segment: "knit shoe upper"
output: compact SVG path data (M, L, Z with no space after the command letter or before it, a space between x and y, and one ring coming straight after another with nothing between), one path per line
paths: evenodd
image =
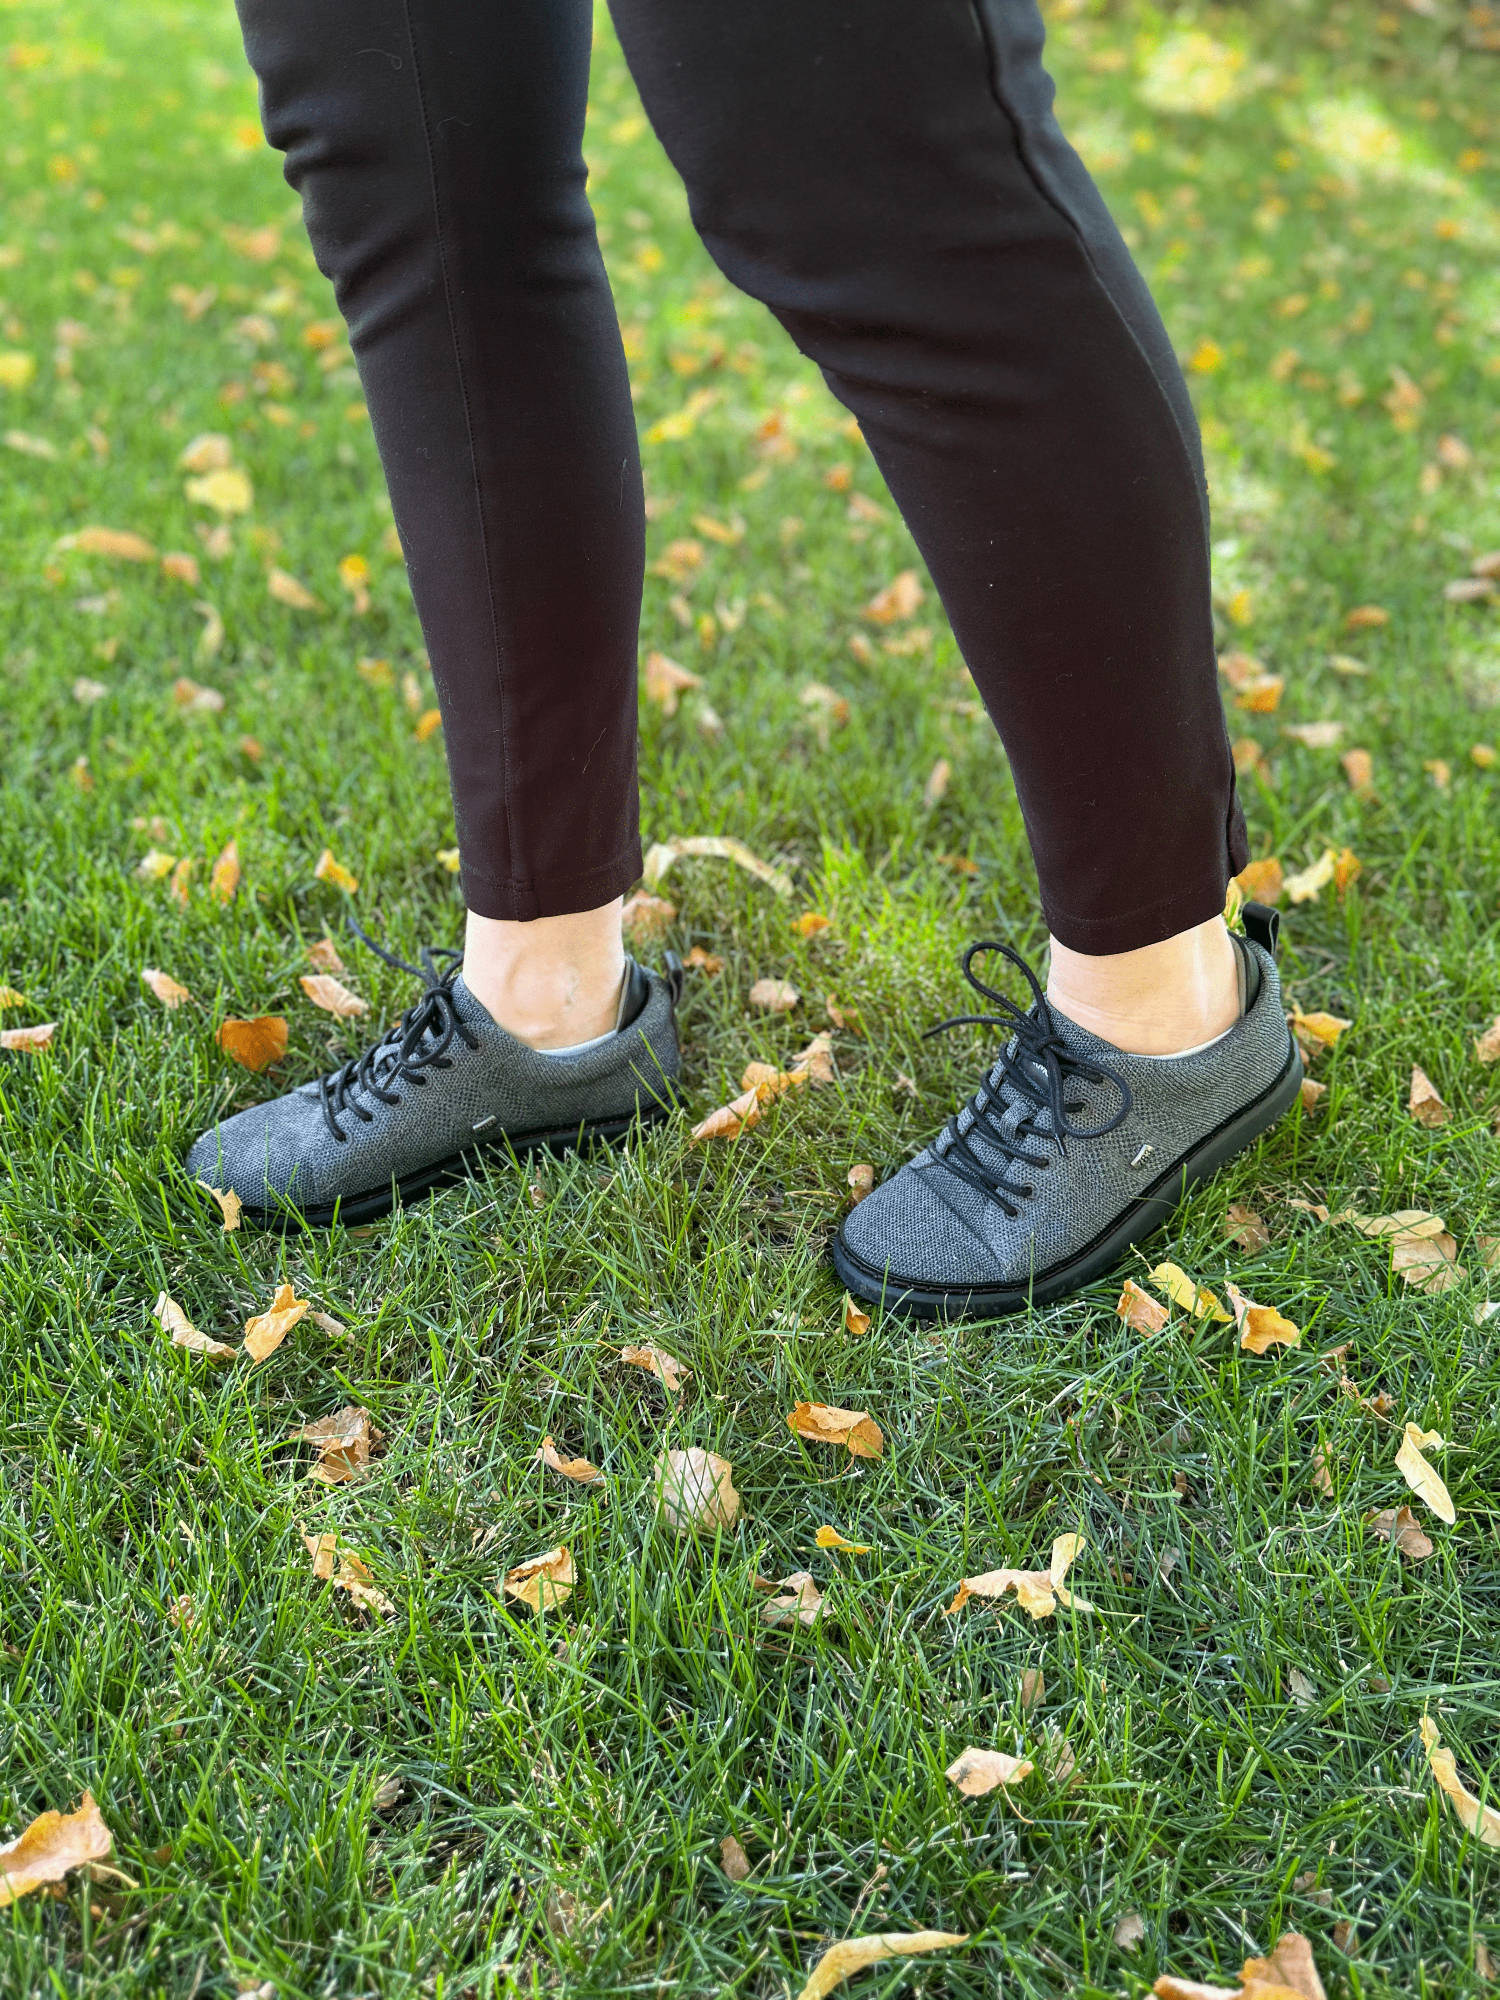
M673 979L628 964L623 1028L598 1045L565 1060L536 1051L501 1028L467 987L456 965L440 976L424 951L425 993L379 1041L343 1069L230 1117L201 1136L185 1157L188 1173L224 1191L234 1190L254 1216L288 1208L310 1220L326 1220L336 1201L346 1216L382 1213L392 1205L392 1186L414 1193L461 1167L463 1156L491 1146L562 1144L584 1132L616 1137L639 1115L654 1116L671 1107L680 1064Z
M1238 938L1259 976L1257 993L1228 1034L1196 1053L1166 1059L1135 1056L1114 1047L1050 1008L1030 969L1005 948L1028 975L1035 998L1027 1013L980 985L1010 1016L975 1017L1015 1028L1005 1048L975 1094L935 1141L849 1213L833 1252L843 1277L870 1298L972 1293L1054 1297L1097 1274L1086 1267L1091 1246L1114 1243L1104 1261L1160 1224L1190 1183L1263 1130L1293 1099L1302 1072L1282 1010L1279 980L1270 951Z

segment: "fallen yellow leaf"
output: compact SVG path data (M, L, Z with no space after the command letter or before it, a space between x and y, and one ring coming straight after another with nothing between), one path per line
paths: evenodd
M38 1052L50 1046L56 1031L56 1023L42 1023L22 1027L0 1030L0 1049L21 1052Z
M369 1002L351 992L336 978L328 974L319 973L300 976L299 983L305 995L317 1007L341 1018L353 1018L369 1013Z
M845 1292L843 1308L843 1321L846 1331L857 1338L867 1333L871 1324L871 1315L859 1306L850 1294Z
M870 1545L857 1544L847 1540L836 1529L826 1525L818 1528L814 1539L818 1548L853 1554L862 1554L871 1552Z
M1167 1324L1170 1315L1168 1309L1152 1298L1132 1279L1127 1278L1116 1306L1117 1315L1132 1329L1151 1336Z
M214 470L202 476L189 478L185 483L184 491L188 500L226 516L248 513L253 505L253 488L249 477L241 470L226 467Z
M223 1191L200 1179L196 1184L208 1192L220 1209L223 1233L232 1233L241 1227L242 1200L235 1190Z
M349 1405L327 1417L290 1433L293 1439L311 1443L318 1447L319 1457L308 1476L313 1480L332 1485L354 1482L367 1473L372 1452L378 1450L384 1441L383 1434L373 1427L368 1412L359 1406Z
M319 599L295 577L280 567L272 566L267 573L267 590L273 599L291 608L306 611L322 611L324 607Z
M884 1437L879 1427L866 1411L854 1411L808 1402L798 1402L786 1420L795 1434L811 1441L846 1446L852 1455L865 1458L879 1458L884 1452Z
M177 462L178 470L194 474L202 474L227 468L232 462L232 445L227 435L210 432L196 435L180 453Z
M644 690L646 699L659 707L665 716L676 715L682 693L704 686L702 677L684 668L660 651L650 651L647 656L644 671Z
M1410 1115L1420 1124L1430 1129L1438 1128L1450 1122L1452 1115L1451 1109L1446 1105L1427 1073L1419 1066L1414 1065L1411 1074L1409 1105Z
M751 987L748 997L750 1005L764 1011L781 1012L791 1011L800 1004L801 996L797 989L788 982L767 977L757 980Z
M85 1791L78 1809L66 1815L50 1809L35 1817L16 1839L0 1847L0 1908L6 1907L44 1885L61 1882L74 1869L105 1861L113 1849L112 1837L90 1792Z
M626 1346L621 1351L621 1360L646 1369L655 1375L665 1390L672 1394L680 1394L683 1383L691 1377L693 1371L655 1344Z
M1151 1283L1181 1309L1197 1317L1207 1316L1216 1322L1229 1323L1231 1319L1214 1293L1206 1287L1196 1285L1177 1264L1164 1261L1152 1269L1148 1276Z
M362 1559L348 1551L339 1549L335 1534L325 1533L314 1537L304 1533L302 1537L312 1559L313 1574L316 1579L331 1582L334 1588L345 1590L356 1604L384 1615L394 1615L394 1603L375 1586L372 1574Z
M730 835L677 836L666 842L653 844L645 856L642 878L647 890L656 890L678 858L707 858L728 859L771 887L778 896L791 896L793 884L790 877L755 855L745 843Z
M655 1468L655 1484L658 1504L669 1525L681 1532L731 1527L740 1512L741 1500L732 1483L732 1463L709 1451L695 1447L670 1450L658 1456Z
M1234 878L1241 888L1246 898L1273 906L1283 893L1284 879L1280 860L1274 856L1251 862Z
M1330 848L1325 850L1321 857L1307 868L1285 877L1285 893L1294 904L1315 899L1326 885L1333 880L1337 861L1335 851Z
M552 1436L544 1437L535 1455L536 1459L548 1468L577 1483L604 1485L604 1475L600 1469L585 1458L563 1458L558 1451Z
M241 868L236 840L231 839L221 851L214 863L210 880L210 893L221 902L229 902L235 894L241 879Z
M869 601L862 615L871 622L889 624L912 616L925 599L925 592L914 569L908 569L901 572Z
M1230 1989L1182 1979L1166 1974L1159 1977L1151 1990L1158 2000L1326 2000L1325 1990L1315 1967L1309 1941L1298 1933L1284 1932L1268 1958L1250 1958L1243 1963L1239 1986Z
M846 1939L834 1945L819 1959L797 2000L822 2000L856 1972L893 1957L908 1957L961 1946L968 1942L968 1934L922 1931L913 1933L887 1933Z
M1302 1338L1300 1329L1275 1309L1252 1302L1231 1282L1226 1287L1241 1335L1240 1348L1261 1356L1274 1344L1300 1346Z
M1474 1052L1477 1060L1486 1065L1500 1060L1500 1016L1497 1016L1486 1031L1476 1039Z
M325 847L321 852L313 870L314 877L350 894L356 893L359 886L358 879L333 856L331 849Z
M1248 682L1240 688L1235 697L1235 706L1246 713L1270 714L1276 711L1285 688L1285 678L1279 675L1267 674Z
M298 1299L292 1284L282 1283L277 1289L271 1305L265 1313L252 1317L245 1325L244 1349L257 1365L268 1358L309 1310L310 1301Z
M163 1291L158 1297L152 1311L163 1331L171 1334L172 1344L214 1360L233 1360L240 1350L203 1334L193 1325L181 1307Z
M1404 1425L1403 1440L1396 1453L1395 1463L1408 1485L1439 1518L1451 1525L1456 1522L1456 1511L1443 1479L1422 1454L1428 1448L1443 1448L1445 1441L1438 1432L1425 1430L1409 1421Z
M288 1028L284 1017L264 1016L246 1020L230 1017L220 1024L216 1037L218 1044L231 1058L253 1072L260 1073L283 1058L288 1047Z
M522 1602L534 1611L559 1608L571 1594L576 1581L575 1569L569 1548L565 1545L559 1545L512 1568L506 1575L503 1586L505 1594Z
M174 1010L192 998L189 990L163 971L147 967L142 969L141 978L158 1000L169 1010Z
M1058 1601L1071 1610L1092 1611L1092 1605L1072 1595L1064 1586L1064 1577L1087 1543L1081 1535L1069 1534L1055 1538L1047 1571L1028 1571L1010 1568L996 1570L963 1579L953 1600L945 1607L945 1616L953 1615L973 1596L1001 1598L1014 1589L1019 1604L1034 1621L1054 1614Z
M770 1599L761 1609L760 1620L773 1626L797 1623L812 1626L822 1614L825 1607L823 1597L810 1573L798 1570L769 1587L782 1591L782 1595Z
M1449 1799L1461 1824L1485 1846L1500 1847L1500 1811L1483 1803L1465 1788L1459 1778L1453 1753L1442 1744L1437 1728L1428 1715L1421 1718L1421 1734L1431 1770L1439 1787Z
M1357 796L1368 797L1373 790L1373 759L1370 752L1363 748L1352 748L1341 757L1340 762L1350 786Z
M945 1775L965 1797L984 1796L996 1789L1026 1779L1034 1769L1032 1762L997 1751L969 1746L946 1769Z
M92 554L141 563L154 562L158 553L153 544L137 533L96 526L87 526L64 538L64 545Z
M1322 1012L1306 1014L1294 1011L1287 1015L1290 1026L1304 1044L1304 1050L1335 1046L1342 1034L1353 1025L1352 1020Z

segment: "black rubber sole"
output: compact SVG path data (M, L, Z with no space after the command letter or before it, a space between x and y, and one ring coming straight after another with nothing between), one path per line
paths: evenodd
M1050 1304L1103 1276L1127 1249L1166 1224L1183 1199L1274 1124L1296 1100L1304 1074L1298 1049L1292 1044L1287 1065L1272 1087L1240 1110L1153 1184L1140 1198L1091 1242L1059 1264L1035 1273L1024 1285L988 1287L933 1287L872 1269L845 1246L842 1227L830 1247L831 1259L841 1280L853 1295L907 1317L954 1320L988 1318Z
M639 1128L659 1123L671 1114L672 1106L652 1106L615 1120L584 1123L574 1127L523 1133L505 1132L477 1143L419 1172L376 1189L340 1198L333 1203L300 1208L288 1201L272 1211L243 1206L242 1219L258 1228L285 1233L298 1228L329 1228L337 1222L347 1227L378 1220L397 1208L470 1178L486 1155L524 1158L534 1154L582 1151L593 1145L617 1145Z

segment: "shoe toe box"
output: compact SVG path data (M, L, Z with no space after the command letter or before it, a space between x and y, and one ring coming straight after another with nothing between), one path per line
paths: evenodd
M875 1190L848 1215L840 1232L844 1246L871 1275L893 1287L903 1284L934 1289L968 1286L988 1286L1006 1282L1006 1275L991 1245L943 1196L951 1191L946 1185L940 1194L936 1180L952 1181L942 1170L912 1162Z
M184 1159L187 1173L225 1192L234 1191L249 1209L269 1209L289 1200L302 1205L319 1199L318 1157L323 1148L316 1143L322 1122L316 1099L300 1090L265 1104L249 1107L207 1130L192 1146Z

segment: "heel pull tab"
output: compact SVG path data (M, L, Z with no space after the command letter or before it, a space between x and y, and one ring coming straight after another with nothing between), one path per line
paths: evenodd
M674 1009L680 1004L685 984L685 972L682 960L675 952L669 950L664 955L663 975L669 989Z
M1280 914L1275 909L1254 901L1247 901L1242 905L1241 916L1246 936L1274 958L1277 952L1281 922Z

